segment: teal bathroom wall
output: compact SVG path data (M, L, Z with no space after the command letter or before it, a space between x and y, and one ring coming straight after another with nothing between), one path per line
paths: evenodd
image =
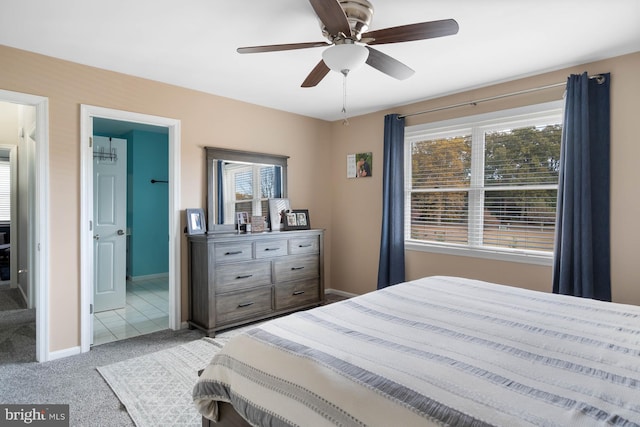
M141 279L168 274L168 183L159 183L151 184L151 179L168 181L168 134L134 130L125 133L109 132L93 132L97 136L127 139L127 241L126 274L128 278Z
M134 279L163 274L167 274L169 269L168 238L168 184L164 182L151 183L152 180L163 181L168 181L168 136L164 134L135 130L125 134L128 144L128 175L127 214L128 234L127 275Z

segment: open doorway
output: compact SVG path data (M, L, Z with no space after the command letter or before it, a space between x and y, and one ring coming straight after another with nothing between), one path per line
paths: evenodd
M168 175L168 128L93 117L93 149L94 207L93 220L94 242L94 289L93 346L162 330L169 328L169 304Z
M82 172L81 247L82 306L81 347L84 353L93 345L127 337L127 324L122 324L121 320L125 320L127 307L139 312L131 315L143 323L129 330L131 336L166 328L177 329L181 328L180 315L180 258L179 241L180 231L178 170L179 166L179 121L165 118L83 105L81 109L81 136L82 140L81 167ZM95 169L100 167L94 158L94 151L106 153L113 149L119 139L127 148L119 152L130 154L132 159L145 151L144 146L150 142L155 154L165 151L166 175L157 170L152 173L132 170L127 171L127 193L133 198L126 203L131 208L124 225L115 226L114 232L119 238L128 240L126 259L126 282L130 297L144 307L134 308L135 304L126 304L126 295L124 307L112 309L105 305L94 315L96 292L96 276L101 270L112 271L109 263L104 267L99 259L102 250L96 242L105 238L110 232L100 232L102 224L97 220L96 215L101 200L97 200L96 177ZM151 214L135 208L135 203L143 198L144 192L135 194L136 179L148 187L145 192L152 191L167 194L163 208L156 207L156 216L166 218L164 225L155 224L156 230L151 227L146 235L142 228L131 229L136 219L148 222ZM146 254L144 250L146 244L165 247L167 256L156 256L166 260L164 267L140 260ZM114 281L107 280L100 292L106 294L117 289ZM154 163L141 160L139 165L148 165ZM110 163L107 155L102 165ZM108 323L119 333L109 330ZM164 147L159 142L162 138L166 141ZM118 272L118 280L125 278ZM144 294L144 301L140 301L140 294ZM167 304L166 313L161 309ZM165 209L159 215L157 209ZM108 304L121 304L116 301ZM136 146L140 149L136 154Z
M32 234L29 222L29 211L33 196L33 159L35 141L24 130L35 127L35 110L34 106L5 102L0 102L0 335L0 361L7 363L31 362L36 360L36 322L32 283L28 273L30 260L29 251L29 239ZM21 266L19 276L17 265Z
M0 150L7 169L5 176L5 196L0 195L3 212L0 251L0 278L10 294L8 310L3 310L2 322L3 338L15 338L19 341L4 344L2 348L20 346L32 355L22 361L36 360L41 362L49 360L48 297L48 225L49 221L48 184L48 100L43 97L8 91L0 90ZM16 327L15 334L7 334L8 329Z

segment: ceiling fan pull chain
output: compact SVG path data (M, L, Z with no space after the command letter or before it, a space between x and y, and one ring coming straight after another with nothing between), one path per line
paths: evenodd
M343 78L343 107L341 111L342 111L343 115L343 120L342 124L347 127L349 124L347 117L347 111L346 107L347 97L347 77L349 70L344 69L346 70L342 70Z

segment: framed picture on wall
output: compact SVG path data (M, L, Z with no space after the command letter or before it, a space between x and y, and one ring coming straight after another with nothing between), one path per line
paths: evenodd
M347 155L347 178L357 178L372 177L372 152L366 152L362 153L351 154Z
M200 208L196 208L194 209L186 209L186 213L187 231L189 235L202 234L206 233L206 225L204 213L204 210Z

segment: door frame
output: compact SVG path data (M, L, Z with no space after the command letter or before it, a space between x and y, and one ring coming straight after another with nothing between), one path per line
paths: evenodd
M90 227L93 216L93 148L88 145L93 134L93 117L165 127L168 128L169 169L168 173L169 189L169 231L169 327L174 330L181 329L181 312L180 229L180 188L179 184L180 168L180 120L82 104L81 109L81 213L80 217L81 259L80 269L81 279L81 352L86 352L90 350L93 332L90 305L92 300L94 271L93 258L93 233Z
M35 295L36 327L36 361L43 362L50 360L49 295L49 261L50 247L49 228L50 218L49 189L49 129L48 98L40 96L0 89L0 100L7 102L35 107L36 112L35 149L34 155L35 171L33 221L28 225L32 229L34 246L28 255L31 259L30 265L35 270L31 272L30 291Z

